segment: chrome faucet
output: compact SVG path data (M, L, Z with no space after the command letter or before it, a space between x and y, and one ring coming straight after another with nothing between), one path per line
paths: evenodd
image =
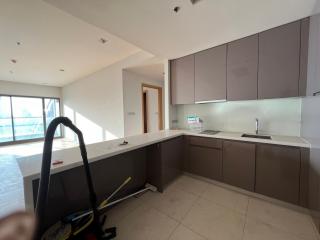
M257 117L255 120L255 132L257 136L259 133L259 120Z

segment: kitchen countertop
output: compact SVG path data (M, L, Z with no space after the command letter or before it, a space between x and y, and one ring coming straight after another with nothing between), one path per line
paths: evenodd
M207 137L220 139L233 140L271 144L299 147L309 148L310 144L302 138L298 137L281 136L271 135L272 140L249 138L245 138L241 137L242 133L228 132L220 132L214 135L201 134L187 130L164 130L159 132L137 135L124 138L129 144L122 146L118 145L123 142L123 138L109 141L100 142L92 144L88 144L87 147L88 159L90 163L143 147L167 140L176 137L184 135ZM52 161L57 160L62 160L64 164L52 166L51 173L55 173L67 170L82 165L82 160L79 148L77 147L62 150L54 151L52 155ZM39 178L41 167L42 154L37 154L31 156L19 158L17 159L20 170L24 180L31 180Z

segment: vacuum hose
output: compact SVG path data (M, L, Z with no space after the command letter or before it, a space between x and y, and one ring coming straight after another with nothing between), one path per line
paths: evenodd
M48 127L45 138L43 151L41 173L35 213L37 218L38 224L35 235L35 240L40 240L43 233L44 233L45 213L50 181L50 173L52 153L52 146L55 132L57 127L61 124L69 128L76 133L78 137L81 154L87 179L90 197L90 202L94 217L93 221L94 231L97 236L101 236L103 232L99 222L99 215L98 210L97 199L96 194L94 190L92 179L89 167L85 145L82 133L72 122L71 120L66 117L58 117L51 121Z

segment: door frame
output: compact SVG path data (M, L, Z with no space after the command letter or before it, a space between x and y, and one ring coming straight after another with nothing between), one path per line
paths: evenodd
M162 87L148 84L142 83L141 86L141 96L142 100L141 104L142 110L142 131L145 132L143 131L144 127L144 118L143 103L143 89L144 87L151 88L158 90L158 112L159 112L158 116L159 130L163 130L163 113L162 92Z

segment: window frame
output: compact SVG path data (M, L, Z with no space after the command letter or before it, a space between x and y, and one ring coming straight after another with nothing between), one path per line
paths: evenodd
M59 103L59 112L60 116L62 116L61 111L62 110L61 106L61 102L60 98L56 97L31 96L23 95L16 95L0 94L0 97L10 97L10 101L11 117L12 127L13 141L4 142L0 143L0 147L3 146L13 145L26 143L43 141L45 137L30 139L18 140L17 141L15 137L14 126L13 110L12 101L12 97L13 97L36 98L41 99L42 105L42 113L44 132L44 137L45 135L47 130L47 126L45 108L45 99L53 99L58 101ZM63 138L63 133L61 123L59 126L61 135L57 137L53 137L56 139Z

